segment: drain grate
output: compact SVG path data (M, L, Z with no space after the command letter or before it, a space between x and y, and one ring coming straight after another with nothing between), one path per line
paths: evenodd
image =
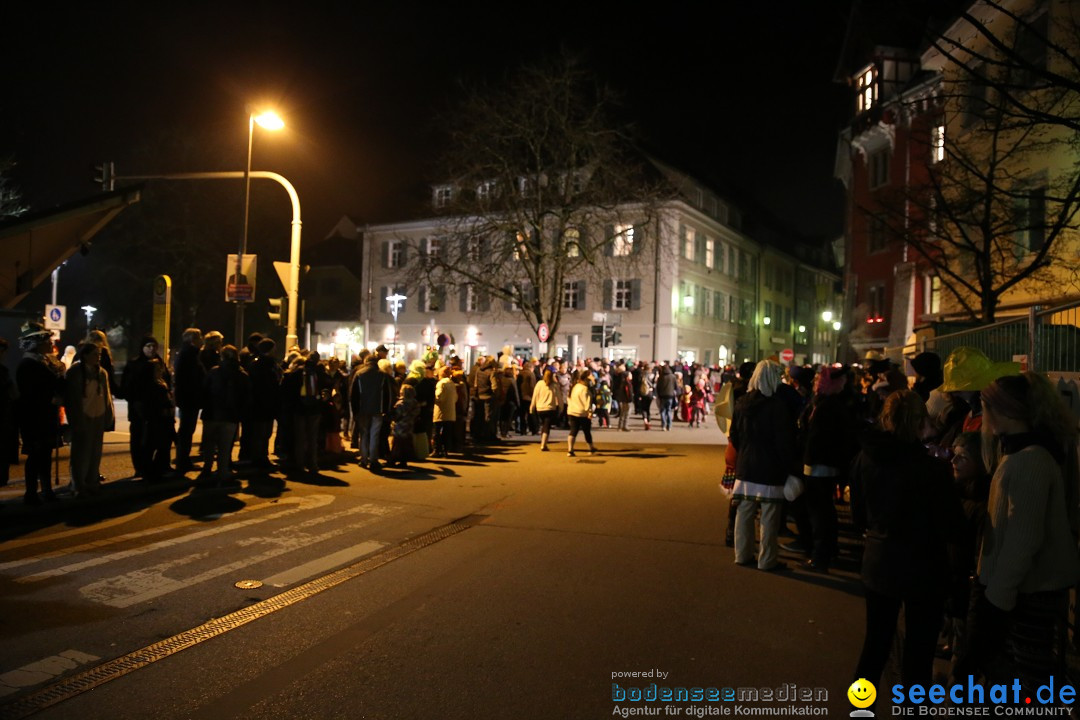
M471 515L435 529L371 556L359 562L242 609L79 673L63 678L27 695L0 704L0 720L18 720L198 644L313 596L477 525L487 517L483 515Z

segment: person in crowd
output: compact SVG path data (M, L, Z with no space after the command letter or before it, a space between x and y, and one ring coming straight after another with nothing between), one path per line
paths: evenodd
M967 644L953 669L954 677L985 676L986 684L1019 680L1023 693L1032 693L1052 676L1064 679L1066 669L1065 646L1069 592L1080 579L1080 562L1076 540L1078 527L1077 422L1048 379L1031 371L997 378L980 392L983 410L983 452L993 470L976 582L969 611Z
M204 475L210 475L216 459L216 478L222 483L231 480L232 449L241 416L250 402L250 379L239 365L239 354L235 346L225 345L220 349L220 362L207 373L204 383L204 395L202 403L203 431L202 454Z
M480 359L473 376L474 400L474 416L476 421L474 426L473 439L478 442L493 442L498 440L497 426L498 416L498 404L497 395L500 390L499 379L496 373L497 361L492 355Z
M665 362L658 369L655 382L654 391L658 406L662 430L667 432L671 430L672 414L676 411L678 400L678 386L676 377L669 365Z
M106 334L100 330L96 329L89 331L87 341L99 347L101 356L100 364L106 373L110 389L114 397L119 397L120 388L116 380L112 355ZM107 427L106 431L114 430L115 420L112 425Z
M224 337L220 331L211 331L206 333L203 339L203 345L199 353L199 360L202 364L205 372L209 372L212 368L217 366L220 362L221 352L224 341Z
M452 442L449 443L448 452L464 453L466 446L466 432L470 403L469 388L462 361L457 357L453 357L449 360L452 371L452 377L457 393L456 419L453 424L453 431L451 435Z
M965 433L957 437L952 447L951 461L954 483L962 503L964 518L958 542L950 547L953 576L952 588L946 609L947 617L946 650L950 652L954 660L961 654L966 635L965 628L971 589L971 578L976 570L990 487L990 476L983 462L981 446L981 435L977 433Z
M276 346L272 338L263 338L257 345L249 366L249 374L252 393L252 399L247 422L250 434L250 460L256 469L268 469L271 465L269 454L269 444L273 429L274 420L280 412L283 374L279 365L272 354Z
M559 416L557 420L557 425L563 429L568 429L569 425L567 417L567 409L566 402L569 397L573 382L569 364L565 361L557 361L554 373L554 377L559 386L560 396L563 402L559 409Z
M438 379L435 392L435 399L433 415L434 437L434 458L447 458L452 431L457 415L457 388L452 377L453 373L451 367L445 366L438 371Z
M748 361L741 364L736 374L728 381L729 389L722 393L722 400L717 405L714 411L719 428L730 437L725 449L725 467L721 483L733 493L736 476L737 458L736 448L730 441L731 424L734 416L734 409L738 402L748 391L749 382L756 368L756 364ZM725 545L734 548L736 517L740 502L732 497L729 502L727 523L725 533Z
M590 383L590 376L587 371L582 370L577 372L567 403L567 415L569 419L570 427L567 456L575 457L575 446L578 432L582 432L592 455L598 452L593 442L591 427L591 418L594 410L593 399L593 394Z
M52 352L52 333L38 323L28 322L22 328L19 343L24 355L17 367L15 380L18 394L16 405L24 453L27 457L25 465L25 484L24 503L37 506L43 499L48 502L56 500L52 485L51 454L58 445L60 431L59 412L63 382L62 364L51 362L48 357Z
M175 403L172 392L166 381L167 371L165 363L161 358L151 358L148 364L149 374L146 385L142 392L141 412L144 419L143 439L146 465L144 479L154 481L162 479L170 468L170 453L175 434Z
M595 404L598 421L597 428L610 428L610 415L613 399L612 393L607 380L600 380L596 391Z
M501 438L505 440L510 438L510 431L513 419L517 415L520 399L518 393L516 377L518 369L512 362L509 366L496 371L497 375L498 389L496 394L499 405L499 433Z
M65 347L63 354L59 357L65 368L65 372L70 369L72 365L75 361L77 352L75 346L69 345Z
M392 439L388 467L396 467L408 470L408 462L413 456L413 439L415 422L420 410L416 397L415 388L409 384L402 384L400 391L400 395L391 412L391 427Z
M360 465L374 472L380 471L381 437L382 427L391 409L393 401L392 382L389 376L379 369L378 353L367 357L363 366L355 377L351 395L352 413L359 428L358 433L360 441Z
M237 460L238 464L250 465L252 461L252 451L251 447L253 438L257 434L250 425L250 408L248 408L241 420ZM239 359L241 368L250 375L251 364L256 356L258 343L265 337L258 332L250 333L244 346L239 349Z
M72 490L79 496L98 494L100 490L100 467L105 429L111 421L114 413L113 402L106 373L100 364L101 349L92 343L83 343L76 354L76 359L67 373L64 391L64 406L71 432L71 447L70 462Z
M942 385L944 381L941 356L933 352L922 352L913 357L910 362L912 369L915 373L915 381L911 388L923 399L924 403L929 403L931 393ZM933 415L928 405L928 412Z
M160 359L157 339L151 336L144 336L140 343L140 352L125 366L122 381L124 398L127 402L130 434L129 445L135 476L146 478L150 470L150 462L151 446L144 436L147 425L143 407L148 395L153 389L151 385L153 381L150 366L151 360ZM166 384L171 386L171 375L166 371L164 378Z
M293 412L293 436L294 441L292 462L296 468L316 475L319 471L319 453L323 447L321 431L323 422L324 405L328 401L329 385L329 377L320 362L319 352L311 351L297 370L293 371L287 390L294 397L291 405Z
M202 334L199 328L190 327L183 331L181 346L175 360L174 375L176 404L179 412L179 426L176 436L176 453L175 468L178 473L184 473L196 469L192 461L192 452L193 436L197 426L203 391L203 385L207 371L199 360L199 356L202 346Z
M517 378L517 385L520 402L518 410L518 417L517 430L519 435L537 435L539 427L536 416L529 411L531 405L533 391L537 382L535 368L537 363L535 359L526 360Z
M652 403L654 398L657 379L655 368L642 365L640 371L640 377L637 388L637 394L639 409L643 421L644 431L650 429Z
M695 428L700 428L703 419L706 413L706 406L711 394L708 390L707 381L704 377L695 381L690 389L689 400L690 413L689 417L688 426Z
M749 391L736 403L729 438L736 451L736 477L732 497L739 503L736 517L734 537L735 563L746 566L754 564L754 533L756 513L761 510L761 531L756 564L758 569L766 571L784 570L788 567L778 559L778 534L782 520L782 502L785 481L795 468L795 424L785 403L774 395L784 370L778 362L768 359L757 364L748 384Z
M807 568L820 572L827 572L837 552L838 526L835 499L837 488L847 485L847 470L857 450L856 438L857 426L854 415L843 393L847 382L847 372L844 367L821 367L816 380L814 395L799 421L800 439L805 487L804 498L810 526L800 528L799 549L809 551L810 557L806 564Z
M905 685L931 686L935 647L952 578L948 548L950 541L956 540L964 522L960 502L946 463L930 456L921 445L921 433L927 417L924 401L915 392L904 389L887 396L880 419L881 431L866 430L862 449L852 464L853 518L857 528L866 528L862 572L866 610L865 636L855 675L878 685L893 644L900 607L904 608L905 626L900 676Z
M552 425L558 418L563 402L560 388L551 369L546 369L541 381L535 386L529 412L536 414L540 421L540 451L547 451L550 432Z
M1018 374L1020 370L1020 363L1010 362L994 363L980 349L962 346L953 350L947 358L943 372L944 380L939 390L949 396L952 406L945 414L938 432L936 445L943 449L946 456L956 437L965 432L979 432L982 425L982 414L981 391L999 377Z
M8 348L8 341L0 336L0 487L7 486L10 480L10 466L19 464L19 448L18 417L16 411L17 399L18 395L15 383L4 361Z
M616 366L616 370L612 377L612 398L617 409L618 419L618 431L629 432L628 422L634 399L633 381L632 374L621 360Z

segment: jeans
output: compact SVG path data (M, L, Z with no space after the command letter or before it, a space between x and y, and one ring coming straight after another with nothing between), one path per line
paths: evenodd
M383 422L383 416L379 414L357 414L356 421L359 428L361 463L378 463L380 455L380 439Z
M782 504L778 502L760 502L756 500L741 500L738 506L735 525L735 553L736 563L749 564L754 557L755 519L758 507L761 507L761 534L757 557L757 568L764 570L771 569L778 562L778 534L781 522Z
M105 429L105 415L97 418L83 418L77 423L71 424L72 432L70 463L73 489L78 493L93 492L100 488L100 465L103 447L103 437Z
M203 439L201 447L203 458L203 472L208 474L213 464L216 456L217 462L217 476L222 479L227 479L231 471L231 458L233 445L238 426L237 422L215 421L203 421Z
M199 412L199 408L179 408L179 426L176 437L176 462L179 467L191 463L192 438L197 426Z
M659 397L658 402L662 429L670 430L672 421L672 414L675 404L675 399L672 397Z
M938 635L942 625L944 601L942 597L907 601L880 594L866 587L865 591L866 609L866 626L864 643L855 674L878 686L893 644L900 607L904 606L905 628L902 657L901 680L906 685L920 684L925 688L932 684L934 655Z

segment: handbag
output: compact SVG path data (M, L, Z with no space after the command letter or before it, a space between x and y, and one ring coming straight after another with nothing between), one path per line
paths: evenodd
M804 483L802 479L794 475L788 475L785 481L783 492L784 496L787 501L792 502L798 498L804 491Z
M729 500L733 495L733 488L736 480L736 476L733 468L729 470L726 469L720 482L720 489Z

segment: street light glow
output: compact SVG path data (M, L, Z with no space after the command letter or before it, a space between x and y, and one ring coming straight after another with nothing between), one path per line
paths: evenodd
M766 315L763 319L763 324L767 326L771 325L771 317L767 316Z
M272 111L267 111L255 116L254 117L254 122L264 129L275 131L280 130L284 128L284 122L277 114Z
M839 332L841 329L841 322L839 321L835 321L832 326L835 331Z
M807 326L799 324L798 329L799 333L805 333L806 331L806 327Z
M832 322L833 314L831 310L826 310L822 312L822 320L827 323Z

